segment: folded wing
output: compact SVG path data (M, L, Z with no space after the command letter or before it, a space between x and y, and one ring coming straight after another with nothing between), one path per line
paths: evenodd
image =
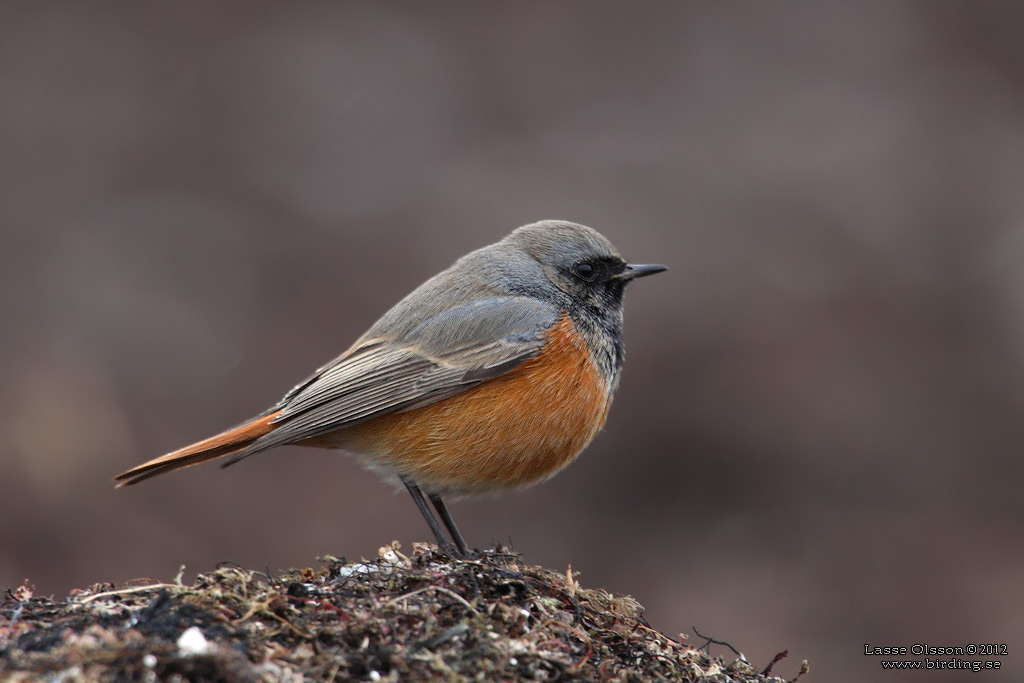
M236 453L224 466L255 453L279 445L305 440L386 414L408 410L441 400L509 371L540 351L547 331L558 321L558 308L527 297L493 297L450 308L426 320L398 340L367 339L290 391L271 411L273 429Z

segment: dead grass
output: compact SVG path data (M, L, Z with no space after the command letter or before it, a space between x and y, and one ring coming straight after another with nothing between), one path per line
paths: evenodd
M61 600L34 596L28 585L9 591L0 608L0 679L28 682L44 678L69 681L350 681L515 681L522 680L773 682L740 658L728 663L652 629L643 618L640 605L630 597L580 587L570 571L558 572L522 564L519 557L498 547L470 560L457 560L438 553L434 546L416 544L412 556L403 555L397 543L382 548L378 559L353 563L327 557L322 568L294 570L273 577L231 565L197 577L195 584L97 585Z

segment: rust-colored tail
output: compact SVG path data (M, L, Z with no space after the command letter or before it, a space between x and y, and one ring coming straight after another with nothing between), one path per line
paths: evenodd
M271 423L279 411L253 420L232 429L154 459L115 476L114 480L118 488L134 484L154 476L234 453L244 448L260 437L272 431L276 427Z

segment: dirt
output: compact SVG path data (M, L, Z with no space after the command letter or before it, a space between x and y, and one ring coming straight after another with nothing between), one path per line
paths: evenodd
M7 590L0 611L0 679L14 681L428 681L694 681L725 682L782 681L764 675L784 654L759 669L719 644L674 639L650 627L635 599L581 587L570 570L559 572L524 564L517 555L498 547L468 559L453 559L422 543L407 557L394 542L371 561L349 562L331 557L321 558L322 566L268 575L234 565L199 575L191 586L176 582L123 586L102 583L60 599L36 596L28 584ZM786 662L797 680L808 667ZM708 647L725 653L730 661L709 655Z

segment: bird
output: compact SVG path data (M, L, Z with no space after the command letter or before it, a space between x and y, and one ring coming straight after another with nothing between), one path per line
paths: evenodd
M138 465L113 477L118 489L164 473L224 457L223 468L259 452L287 444L336 449L351 453L390 483L406 488L444 553L465 557L470 552L443 499L512 491L548 479L575 459L603 427L620 377L624 356L622 301L625 288L632 280L667 270L665 265L627 263L607 238L592 228L563 220L545 220L517 228L501 240L467 254L404 297L337 358L324 365L263 413L229 430ZM427 504L429 498L450 539Z

